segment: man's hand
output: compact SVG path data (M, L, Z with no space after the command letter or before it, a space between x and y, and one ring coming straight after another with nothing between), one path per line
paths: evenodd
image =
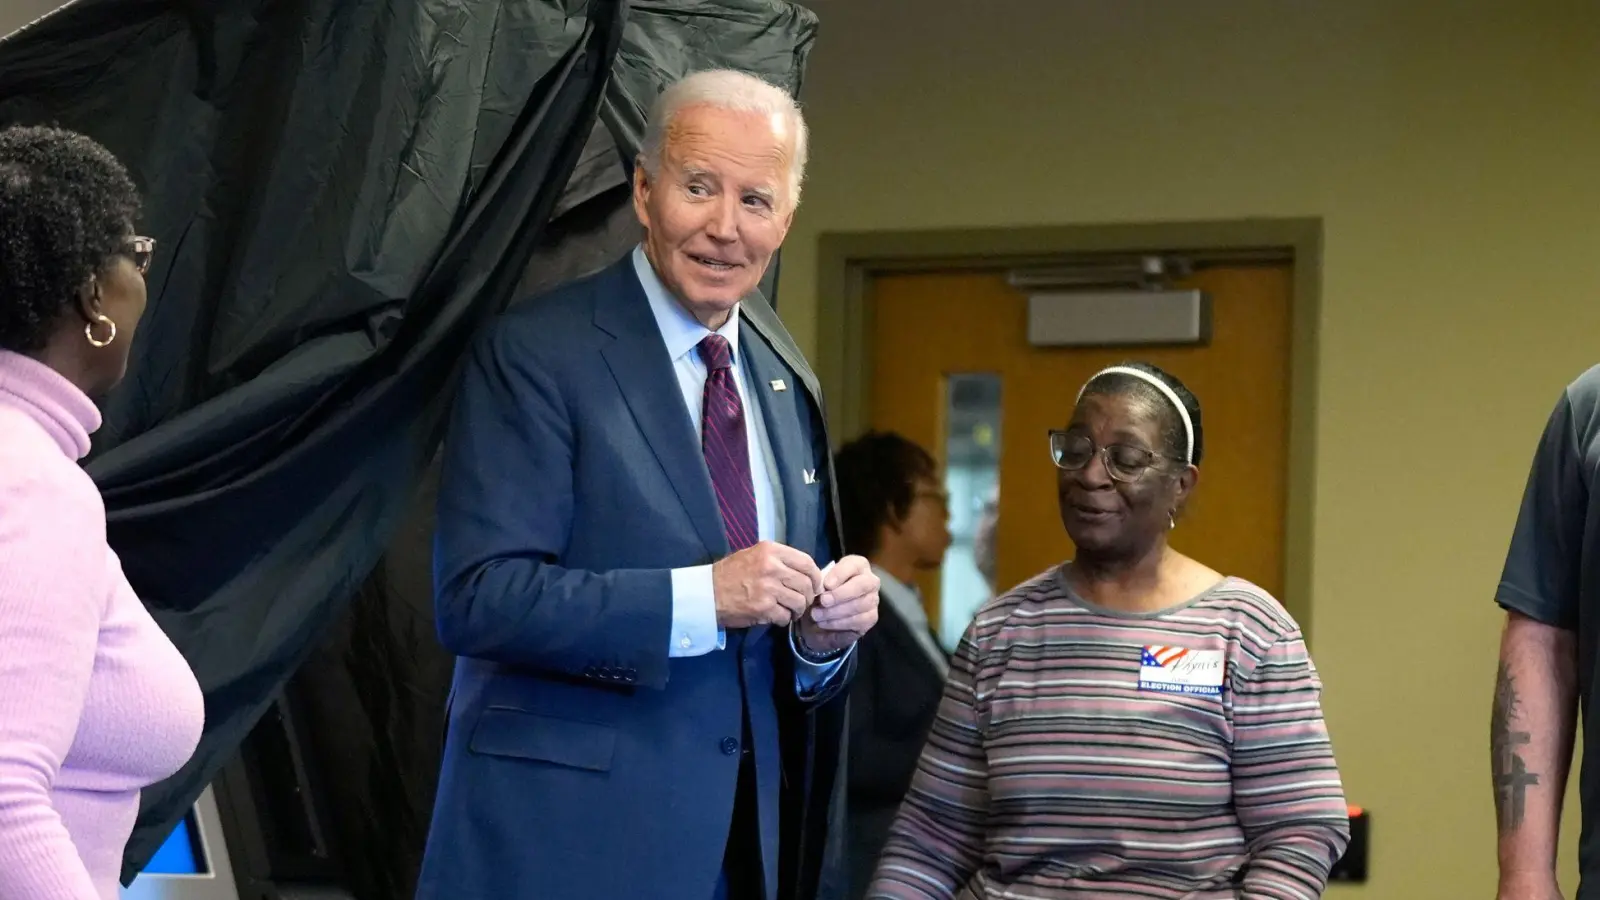
M1563 900L1556 877L1553 873L1540 873L1536 874L1522 874L1501 876L1495 900Z
M821 572L810 555L775 542L761 542L731 555L714 564L712 572L717 621L722 628L745 628L760 625L787 626L803 613L813 598L823 590Z
M808 652L819 654L830 653L848 647L874 626L878 619L879 592L880 582L866 559L860 556L846 556L834 565L822 582L821 595L798 625L800 646Z

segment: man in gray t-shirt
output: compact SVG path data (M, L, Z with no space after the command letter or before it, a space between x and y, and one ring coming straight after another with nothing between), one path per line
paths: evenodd
M1568 386L1550 416L1534 458L1496 598L1507 613L1493 702L1491 748L1495 803L1499 826L1499 900L1556 900L1559 896L1555 867L1560 810L1568 776L1579 701L1588 709L1595 681L1596 645L1600 632L1600 504L1600 369L1597 365ZM1579 900L1600 900L1600 729L1586 729L1580 786L1582 814Z

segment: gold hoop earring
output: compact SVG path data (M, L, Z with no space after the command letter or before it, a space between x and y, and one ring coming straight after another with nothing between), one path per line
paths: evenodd
M96 314L95 319L85 324L85 334L89 343L95 347L100 348L106 347L113 343L117 335L117 326L105 313ZM109 328L109 333L103 340L98 338L95 333L96 324L103 324Z

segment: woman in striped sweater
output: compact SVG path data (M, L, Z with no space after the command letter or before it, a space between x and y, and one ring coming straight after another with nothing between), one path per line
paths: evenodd
M1131 364L1104 369L1084 386L1068 429L1050 434L1062 520L1077 549L1076 558L989 602L976 616L959 646L939 714L879 864L869 897L885 900L1064 900L1071 898L1311 898L1319 896L1349 837L1345 798L1320 708L1320 683L1297 624L1274 598L1250 582L1225 576L1173 550L1165 539L1197 481L1204 442L1198 400L1176 379L1152 366Z

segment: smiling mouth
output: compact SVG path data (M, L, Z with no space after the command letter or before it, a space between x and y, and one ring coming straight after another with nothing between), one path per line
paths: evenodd
M692 254L686 254L694 262L700 266L716 272L727 272L739 267L738 264L718 258Z
M1115 515L1115 511L1113 510L1081 506L1073 503L1070 507L1075 514L1081 517L1091 519L1102 519L1109 518Z

